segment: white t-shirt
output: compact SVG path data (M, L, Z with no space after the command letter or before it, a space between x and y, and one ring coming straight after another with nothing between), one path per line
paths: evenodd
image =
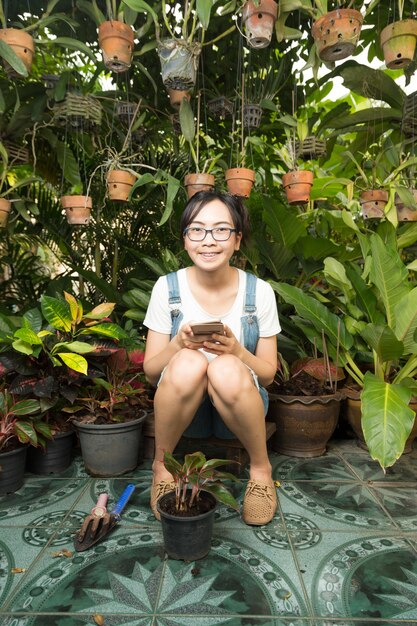
M190 322L202 322L220 320L230 327L236 338L243 344L243 332L240 319L244 314L244 304L246 285L246 273L239 269L239 283L238 292L233 304L227 313L220 316L206 312L195 299L189 287L186 267L177 272L181 301L180 309L184 315L180 325ZM151 330L164 334L170 335L172 323L168 301L169 295L167 277L163 276L158 279L153 288L150 301L143 324ZM256 315L258 320L260 337L269 337L278 334L281 330L278 315L275 296L271 286L264 280L257 278L256 285ZM215 356L203 351L210 360Z

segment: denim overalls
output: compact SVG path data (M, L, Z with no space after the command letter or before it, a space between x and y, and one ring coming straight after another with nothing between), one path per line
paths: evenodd
M183 434L189 437L203 438L213 436L224 439L236 438L235 436L226 426L218 413L207 396L203 401L191 423ZM246 285L244 311L245 315L241 317L244 347L251 353L255 353L259 335L259 327L256 312L256 276L246 272ZM183 314L180 309L181 301L177 272L170 272L167 276L169 295L169 304L172 322L171 339L176 335L181 325ZM264 405L265 415L268 407L268 392L259 385L259 389Z

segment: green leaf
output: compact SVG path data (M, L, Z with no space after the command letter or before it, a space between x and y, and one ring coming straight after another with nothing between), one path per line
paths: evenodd
M28 76L28 72L23 62L17 55L11 47L4 41L0 39L0 55L16 72L22 76L26 77Z
M210 492L217 500L226 505L238 511L239 510L239 506L235 498L225 486L220 484L207 485L206 483L204 486L204 490Z
M110 323L105 323L103 324L99 324L82 330L79 334L86 334L88 335L93 334L97 334L103 336L110 337L117 340L129 338L127 334L121 327L116 324Z
M195 134L195 124L194 115L189 101L184 97L181 103L179 111L179 116L181 128L181 131L186 141L190 143L194 140Z
M87 46L84 42L72 38L66 37L57 37L53 39L42 39L42 44L57 45L63 46L65 48L69 48L81 52L86 55L92 60L94 64L97 64L97 59L92 49Z
M133 196L134 191L139 187L154 181L154 176L150 173L149 172L140 176L133 185L129 195L130 200Z
M41 332L42 324L42 317L41 312L36 308L34 308L29 310L23 315L23 319L33 331L37 333Z
M114 309L115 303L106 302L99 305L95 307L91 312L85 313L83 319L101 320L102 319L110 316Z
M22 328L15 331L14 336L21 340L30 345L42 345L42 340L38 336L32 329L26 328Z
M210 20L211 13L211 9L213 4L213 0L196 0L196 11L199 19L202 25L203 29L207 30Z
M58 355L66 366L73 370L81 373L87 375L88 371L88 364L87 360L83 357L77 354L67 353L59 353Z
M180 181L177 179L169 175L168 178L167 196L166 207L158 226L161 226L168 220L172 213L173 209L173 202L178 191L180 187Z
M362 418L362 427L365 440L372 458L378 461L383 468L392 466L403 452L406 441L411 431L415 417L414 411L408 406L412 392L404 386L391 384L381 380L368 371L364 377L364 386L361 396Z
M33 349L31 345L19 339L12 343L13 348L17 351L27 355L32 355L33 353Z
M397 339L392 329L386 326L378 326L371 324L369 324L362 330L361 335L376 353L382 362L386 362L400 358L403 354L404 350L403 342Z
M71 314L69 305L65 302L49 296L43 295L41 299L41 307L44 317L53 328L67 332L71 331Z
M12 409L12 413L16 415L23 416L29 415L40 411L40 405L38 400L31 399L27 400L23 400L18 402L14 405Z
M60 352L60 348L64 348L64 351L68 350L71 352L79 354L86 354L93 351L94 347L89 344L85 342L77 341L72 342L62 342L55 344L54 349L54 353Z
M36 432L31 422L19 421L15 423L14 430L20 442L24 444L29 443L36 447L38 442Z
M107 391L111 391L113 390L113 386L109 381L99 378L93 378L93 383L98 386L100 386L106 390Z
M155 23L158 23L158 16L148 3L143 0L123 0L123 3L135 11L141 13L145 12L151 14L153 19L154 19Z
M404 354L417 353L417 345L414 339L415 333L417 329L417 287L415 287L399 302L395 308L394 313L395 322L394 331L398 339L402 341L404 345Z

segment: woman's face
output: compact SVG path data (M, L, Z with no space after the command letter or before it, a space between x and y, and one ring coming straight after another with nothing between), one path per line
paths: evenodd
M184 237L184 246L191 259L196 266L207 271L211 271L216 270L228 264L235 251L239 250L241 238L241 233L232 232L228 240L224 241L217 241L213 238L212 233L207 233L205 237L202 241L191 241L186 233ZM230 212L227 206L220 200L215 199L204 206L187 226L187 228L192 227L209 229L216 228L235 228Z

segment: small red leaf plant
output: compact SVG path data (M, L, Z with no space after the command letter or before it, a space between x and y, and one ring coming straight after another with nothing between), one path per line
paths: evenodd
M280 353L279 356L279 367L274 382L269 389L272 393L295 396L300 395L331 395L337 392L337 383L345 378L345 374L343 368L337 366L329 360L323 357L305 357L295 360L290 367Z
M0 452L5 452L15 449L20 445L30 444L36 447L45 445L45 440L52 438L51 430L48 425L42 419L41 409L39 400L35 399L18 400L6 390L0 392Z
M175 505L174 510L166 511L176 515L192 514L192 509L197 509L196 514L200 513L199 507L201 499L201 493L205 491L210 493L220 502L238 511L239 506L231 491L221 482L227 480L240 482L238 478L231 473L216 470L220 466L239 462L221 459L213 459L207 460L203 452L200 451L185 455L182 465L170 452L165 452L163 461L165 468L172 474L175 484Z

